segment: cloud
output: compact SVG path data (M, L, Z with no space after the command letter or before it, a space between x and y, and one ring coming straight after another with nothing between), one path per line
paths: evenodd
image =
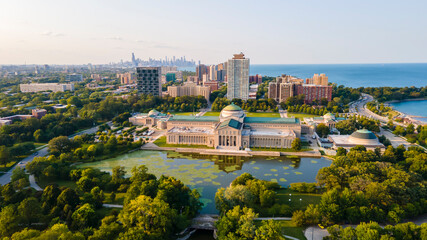
M121 37L119 36L115 36L113 37L108 37L107 39L111 40L115 40L120 41L125 40Z
M50 31L46 31L44 32L40 35L51 37L60 37L65 36L65 34L59 33L55 33Z

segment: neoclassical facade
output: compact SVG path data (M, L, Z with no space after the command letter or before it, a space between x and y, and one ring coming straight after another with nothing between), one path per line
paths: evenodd
M236 105L232 104L222 110L219 117L203 116L172 116L168 119L166 136L168 144L180 144L203 145L209 146L218 149L241 150L253 147L284 148L290 148L293 140L301 135L301 126L299 120L295 118L280 118L258 117L247 117L241 108Z

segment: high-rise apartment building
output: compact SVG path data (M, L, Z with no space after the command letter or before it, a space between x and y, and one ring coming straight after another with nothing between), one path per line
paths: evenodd
M227 92L227 98L230 100L236 98L244 100L248 100L249 94L249 59L245 58L243 53L238 54L234 54L233 58L228 60L227 69L227 79L228 83Z
M285 102L288 98L303 94L305 95L304 101L307 103L310 103L315 100L320 100L325 97L329 101L331 101L332 95L332 86L328 86L328 78L324 74L318 75L316 74L313 79L307 79L307 84L304 84L304 80L290 76L286 75L281 76L276 78L276 82L270 82L268 89L268 98L272 98L278 102Z
M249 78L249 82L252 83L257 84L261 84L262 82L262 76L257 74L254 76L250 76Z
M120 80L121 84L126 85L135 83L135 74L133 73L126 73L122 74L117 74L116 78L117 77Z
M324 74L314 74L313 78L309 79L306 80L306 83L309 84L320 85L324 86L328 86L328 77Z
M196 75L200 81L201 80L203 79L203 75L208 74L209 70L208 66L201 64L199 64L196 68Z
M137 67L137 84L138 92L142 94L151 94L154 96L161 96L161 89L160 78L161 68L159 67Z

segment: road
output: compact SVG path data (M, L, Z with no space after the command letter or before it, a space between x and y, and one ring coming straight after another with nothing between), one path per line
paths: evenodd
M32 154L24 159L20 161L21 162L10 169L10 170L0 177L0 185L5 185L9 183L12 173L13 170L17 167L25 166L28 162L30 162L36 157L42 157L47 155L48 153L48 149L46 144L42 149L38 150L36 153ZM69 136L69 138L73 138L75 136L85 134L91 134L96 132L99 126L95 126L95 127L85 130Z

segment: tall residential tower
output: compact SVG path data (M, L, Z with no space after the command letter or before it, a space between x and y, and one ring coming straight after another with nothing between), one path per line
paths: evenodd
M235 98L241 99L245 101L248 100L249 94L249 59L245 58L243 53L238 54L234 54L233 58L228 60L227 73L227 81L228 85L227 92L227 97L230 101Z
M160 76L161 68L159 67L137 67L137 84L138 92L144 94L151 94L154 96L161 96L161 91Z

